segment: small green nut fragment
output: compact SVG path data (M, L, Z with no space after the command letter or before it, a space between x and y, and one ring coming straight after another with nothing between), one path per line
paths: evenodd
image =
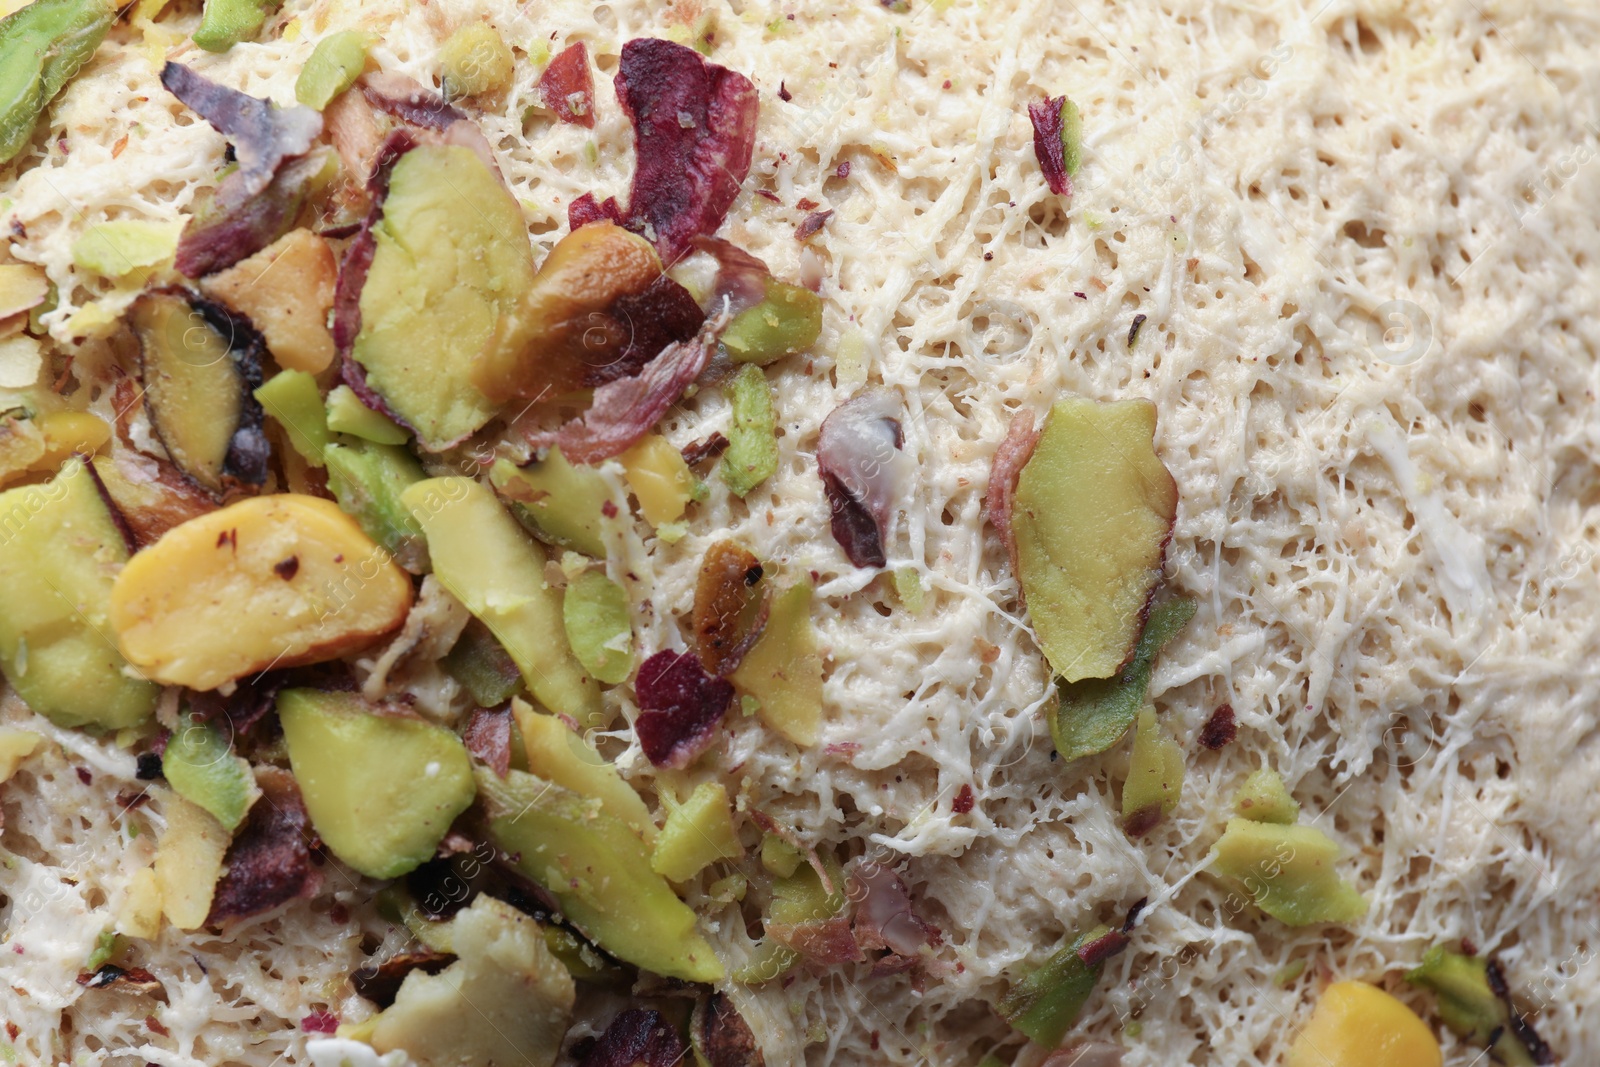
M0 516L4 517L5 544L0 553L0 669L24 703L61 726L114 730L141 726L154 711L161 690L153 682L130 676L127 662L105 635L111 633L110 602L117 567L129 558L123 533L82 459L73 456L50 482L22 486L0 493Z
M1278 773L1268 768L1261 768L1250 775L1236 793L1233 803L1235 813L1241 818L1257 822L1285 825L1294 825L1299 818L1300 806L1290 795Z
M507 459L498 459L490 469L490 483L524 528L543 541L576 550L602 560L607 554L603 535L606 505L613 502L613 488L594 467L574 465L567 461L558 448L553 448L545 459L520 468Z
M182 221L166 222L129 219L109 221L92 226L72 245L73 263L81 269L112 279L119 279L157 266L173 257L184 225Z
M292 447L314 468L325 467L324 452L331 441L323 400L315 379L310 373L298 370L283 370L254 390L254 397L285 431Z
M1078 954L1079 950L1109 933L1109 929L1102 926L1077 937L1053 955L1046 963L1017 982L995 1006L997 1012L1016 1030L1045 1048L1056 1048L1076 1020L1094 990L1103 964L1086 964Z
M721 477L733 493L742 498L777 471L778 449L771 387L759 367L747 364L730 382L732 417L728 433L729 443L721 462Z
M514 859L516 869L554 895L564 916L587 937L611 955L657 974L702 983L717 983L726 975L722 964L699 931L696 914L676 896L665 879L650 869L650 850L629 825L593 801L543 779L513 770L503 781L486 769L477 776L491 843Z
M817 635L811 620L813 588L809 578L804 578L773 596L767 624L755 646L746 655L729 678L741 694L758 700L757 712L764 724L798 746L810 746L818 741L823 708L823 665Z
M711 883L706 890L710 898L721 903L743 902L748 890L748 880L742 872L735 871Z
M340 860L370 878L392 878L407 873L434 856L436 847L456 817L472 804L475 792L471 760L455 733L411 715L373 708L354 693L291 689L278 694L277 705L292 768L315 831Z
M201 21L193 36L194 43L204 50L215 52L225 52L241 41L254 37L264 22L269 12L276 9L277 3L258 0L205 0Z
M1076 176L1081 168L1083 159L1082 130L1082 121L1079 109L1071 100L1064 97L1061 109L1063 156L1064 169L1069 176Z
M326 401L326 419L329 430L363 439L376 444L399 446L408 443L409 434L385 415L368 407L347 385L339 385L329 392Z
M556 925L544 926L543 934L547 950L565 966L572 977L580 981L597 981L616 975L619 969L571 931Z
M456 476L430 479L408 487L401 496L401 504L410 509L425 533L436 578L491 630L517 663L532 693L548 709L572 717L585 727L603 723L599 686L574 655L565 634L561 592L545 582L546 553L501 505L493 492L473 479Z
M1130 835L1139 836L1153 828L1176 807L1181 796L1184 773L1183 748L1160 726L1154 709L1148 706L1139 713L1131 756L1129 774L1123 790L1122 807L1125 828Z
M920 615L925 605L925 592L918 569L908 566L896 569L893 576L896 594L901 603L914 615Z
M34 0L0 21L0 165L11 161L26 147L43 112L63 87L88 63L118 15L118 5L110 0Z
M1436 944L1427 950L1420 965L1405 976L1412 985L1431 990L1437 998L1439 1016L1450 1030L1465 1041L1479 1048L1487 1047L1495 1061L1517 1067L1532 1067L1539 1062L1518 1040L1511 1025L1510 1006L1494 991L1489 978L1490 961L1482 957L1461 955Z
M1249 901L1268 914L1292 927L1322 922L1347 923L1361 919L1369 906L1359 892L1340 877L1334 868L1341 848L1321 831L1309 826L1288 826L1232 818L1213 849L1213 872L1243 891Z
M514 75L513 57L510 48L494 28L483 22L472 22L456 30L441 46L439 58L443 91L447 99L503 93L510 85Z
M764 365L811 347L820 336L824 304L819 296L808 289L768 277L765 298L734 317L720 338L721 345L734 362Z
M497 707L523 691L524 685L520 671L515 662L488 627L474 618L468 623L455 644L442 662L445 671L460 684L477 707L492 708Z
M295 97L300 104L321 111L336 97L351 87L364 71L372 38L368 34L353 29L329 34L319 41L296 80Z
M1161 648L1187 624L1196 612L1195 601L1179 598L1162 602L1151 609L1130 664L1112 677L1058 683L1059 704L1048 719L1055 747L1062 760L1073 760L1106 752L1124 736L1148 701L1148 688L1154 662Z
M121 950L121 939L115 930L109 928L101 932L97 939L95 948L85 961L85 970L91 973L97 971L114 957Z
M163 775L178 795L210 813L226 830L233 831L242 823L250 807L260 794L247 761L232 754L230 741L224 737L217 725L190 713L183 724L172 734L162 758Z
M563 619L568 640L580 664L599 682L615 685L625 680L631 672L633 663L633 648L630 604L625 590L599 570L590 570L567 585L563 601Z
M760 854L762 865L769 872L781 878L792 877L802 861L802 856L794 846L777 835L769 833L763 837Z
M656 841L651 860L651 869L674 882L686 882L716 860L738 858L744 851L734 827L727 789L720 783L706 782L697 787L685 802L672 808Z
M328 471L328 488L343 511L355 519L365 533L390 553L396 562L413 574L425 574L432 568L427 543L417 520L401 501L402 493L427 477L417 460L401 447L360 442L350 445L329 442L321 452Z

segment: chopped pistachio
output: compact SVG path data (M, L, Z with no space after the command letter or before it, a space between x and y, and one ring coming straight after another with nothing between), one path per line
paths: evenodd
M1233 801L1234 811L1239 817L1257 822L1292 825L1298 821L1300 806L1287 791L1280 775L1269 768L1261 768L1251 774L1236 793Z
M213 52L224 52L240 42L256 35L270 10L278 7L278 0L205 0L200 24L193 34L194 43L203 49Z
M152 268L174 257L183 222L162 222L129 219L108 221L92 226L74 243L72 251L73 261L79 268L112 279L120 279L143 269Z
M763 836L760 855L762 865L768 872L783 878L791 877L802 861L802 856L794 846L777 835L769 833Z
M1049 721L1056 750L1065 761L1105 752L1115 745L1134 723L1140 710L1147 705L1149 682L1157 652L1194 616L1195 602L1185 599L1172 599L1151 608L1130 664L1112 677L1059 684L1060 703Z
M1139 712L1128 776L1122 798L1124 824L1129 833L1137 836L1151 828L1176 807L1181 796L1184 768L1183 749L1159 724L1154 708L1148 706Z
M353 29L329 34L320 40L298 76L295 87L296 100L301 104L321 112L336 97L351 87L363 72L372 40L368 34Z
M1232 819L1213 849L1213 872L1235 884L1261 910L1289 925L1297 926L1323 922L1343 923L1356 921L1366 913L1367 903L1360 893L1340 877L1333 867L1340 854L1340 847L1317 828L1253 822L1245 819Z
M1069 683L1090 679L1114 679L1136 653L1154 592L1162 580L1163 561L1177 511L1178 487L1155 450L1156 407L1146 398L1106 402L1070 396L1053 404L1033 451L1017 478L1012 518L1018 577L1035 633L1053 671Z
M524 528L544 541L583 552L592 557L602 559L607 555L604 537L605 510L613 495L611 486L594 467L570 464L556 447L544 459L519 468L508 459L498 459L490 470L490 482Z
M920 615L925 605L925 596L920 574L915 567L906 566L896 569L893 575L896 594L901 603L914 615Z
M324 451L331 441L323 399L314 377L307 372L296 370L283 370L254 390L253 394L264 410L282 426L292 446L312 467L324 467Z
M995 1006L998 1013L1018 1031L1040 1045L1050 1049L1059 1045L1092 993L1103 965L1086 963L1077 955L1080 949L1111 932L1107 927L1100 927L1075 938L1038 968L1014 984Z
M722 783L706 782L697 787L686 801L672 807L655 844L651 859L651 869L675 882L687 881L716 860L737 858L744 853L733 824L728 794Z
M578 660L589 673L604 684L616 684L625 680L632 671L633 651L631 608L626 591L596 568L586 571L568 584L563 597L563 619L568 640Z
M87 64L117 17L118 5L108 0L34 0L0 21L0 70L4 70L5 86L0 91L0 165L16 157L31 139L36 123L52 99Z
M513 56L503 37L489 24L475 21L460 27L441 45L439 57L443 90L447 99L503 93L510 85L514 75Z
M1063 147L1063 165L1068 175L1076 176L1081 168L1083 156L1082 133L1082 121L1079 109L1071 100L1063 97L1061 112L1061 136Z
M1442 945L1436 945L1427 950L1420 965L1406 974L1406 980L1413 985L1430 990L1435 994L1440 1018L1453 1033L1480 1048L1487 1047L1495 1061L1515 1067L1529 1067L1551 1061L1539 1058L1537 1049L1526 1047L1516 1034L1519 1028L1512 1025L1511 1008L1505 996L1497 994L1491 982L1491 962L1485 958L1452 952ZM1534 1034L1530 1041L1543 1046Z
M408 443L409 434L385 415L368 407L347 385L339 385L330 391L326 399L326 422L329 430L363 439L377 444L399 446Z
M115 956L121 947L120 938L115 930L108 928L100 933L96 941L96 946L85 961L85 970L92 973L98 970Z
M659 434L649 434L620 456L628 485L638 499L641 513L652 526L658 528L681 519L692 497L695 478L679 451Z
M758 712L764 724L791 742L804 746L817 743L822 715L823 665L811 616L813 588L809 578L804 578L773 596L765 628L754 646L746 653L736 670L729 677L740 693L759 700Z
M662 975L698 982L717 982L724 976L724 968L698 930L696 915L672 891L665 879L650 869L648 848L627 824L593 802L555 784L513 769L504 781L485 769L478 777L492 843L514 858L516 869L555 896L564 915L599 946L622 960Z
M778 449L771 388L759 367L747 364L732 380L730 384L732 415L728 433L729 445L722 457L721 476L732 492L742 498L777 471Z
M162 758L162 770L168 782L179 795L209 812L229 831L236 829L243 820L249 808L260 795L248 762L232 753L230 742L215 725L191 713L181 727L173 732Z

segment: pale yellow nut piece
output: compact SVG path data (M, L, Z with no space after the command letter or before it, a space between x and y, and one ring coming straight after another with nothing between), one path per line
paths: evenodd
M35 751L42 740L41 736L34 732L11 727L0 726L0 783L7 781L15 774L17 770Z
M282 494L246 499L180 524L130 560L112 587L110 618L123 654L142 674L159 682L204 690L269 669L326 661L370 645L402 625L414 593L409 576L334 503L310 495Z
M175 927L185 930L199 929L209 914L216 884L220 878L231 835L210 813L174 794L167 794L161 807L168 823L159 843L153 870L162 910Z
M6 318L33 309L46 301L49 293L49 282L43 268L29 264L0 264L0 318ZM0 11L4 11L6 3L0 0Z
M145 940L153 939L159 934L162 917L162 898L161 887L153 868L144 868L136 872L129 883L127 893L118 914L117 923L118 932L128 937ZM209 910L209 896L206 901Z
M1308 1023L1299 1033L1286 1058L1284 1067L1442 1067L1442 1053L1430 1028L1402 1002L1374 986L1354 980L1332 984L1322 994Z

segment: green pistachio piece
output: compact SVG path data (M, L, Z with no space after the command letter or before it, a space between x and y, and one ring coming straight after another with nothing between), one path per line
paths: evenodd
M329 392L326 401L326 417L329 430L381 445L401 446L408 442L410 435L388 417L364 404L349 386L339 385Z
M625 822L594 801L532 775L512 770L504 781L485 769L477 777L491 842L513 859L516 869L556 897L564 916L593 942L616 957L657 974L711 984L724 978L724 967L699 932L695 913L675 895L665 879L650 869L650 849Z
M0 494L0 668L18 696L33 710L62 726L113 729L140 726L152 715L160 692L155 683L129 675L127 662L107 635L111 634L110 601L115 571L129 556L123 533L84 460L73 456L51 482L22 486Z
M1141 709L1148 704L1148 687L1156 655L1193 617L1196 606L1193 600L1171 599L1152 607L1131 663L1114 677L1059 683L1059 705L1049 720L1055 748L1063 760L1072 760L1105 752L1115 745L1134 723Z
M499 33L485 22L471 22L456 30L441 46L439 56L442 84L446 99L502 93L510 86L514 73L512 52Z
M296 100L301 104L321 112L336 97L351 87L364 71L372 39L368 34L353 29L329 34L320 40L298 76L295 87Z
M455 644L442 662L447 673L462 685L477 706L493 709L524 690L522 676L515 662L489 628L474 618L468 624Z
M361 442L352 444L328 443L322 453L328 472L328 487L342 510L356 520L366 534L392 554L396 562L415 575L429 572L431 565L427 544L419 524L400 499L405 490L427 477L417 460L401 447Z
M183 724L173 732L162 758L163 775L176 793L212 814L228 831L236 830L259 794L249 764L232 753L230 741L223 736L217 725L190 713Z
M137 271L154 267L174 257L184 225L183 221L169 222L130 219L108 221L89 227L72 247L73 263L81 269L112 279L124 278Z
M726 789L721 783L706 782L699 785L686 801L677 805L669 804L669 814L655 844L651 859L652 870L675 882L686 882L716 860L736 858L744 854L733 823L731 806Z
M810 290L769 277L766 282L765 299L734 316L719 341L733 362L766 365L784 356L805 350L815 343L821 332L823 310L821 298Z
M1490 962L1483 957L1462 955L1437 944L1426 951L1420 965L1405 976L1408 983L1431 990L1436 996L1440 1018L1453 1033L1478 1048L1488 1048L1493 1059L1511 1067L1532 1067L1541 1062L1518 1039L1511 1018L1511 1008L1504 997L1497 995L1490 981Z
M269 12L277 8L278 3L259 0L205 0L200 24L193 34L194 43L203 49L213 52L225 52L241 41L254 37L264 22Z
M729 444L721 461L721 476L732 492L742 498L777 471L778 450L771 388L759 367L751 365L742 368L729 384L733 416L728 431Z
M1184 769L1183 748L1160 726L1154 708L1146 706L1138 715L1128 777L1123 790L1122 807L1125 828L1130 835L1139 836L1151 829L1175 808L1181 796Z
M109 0L35 0L0 21L0 165L16 157L30 140L35 126L48 104L91 58L117 16L117 5Z
M563 619L568 640L580 664L601 683L614 684L624 681L631 672L633 664L631 607L625 590L597 569L586 571L568 584L563 597Z
M1253 821L1285 825L1294 825L1299 818L1300 806L1290 795L1278 773L1268 768L1261 768L1250 775L1236 793L1233 801L1234 811L1239 817Z
M1087 964L1078 954L1080 949L1111 932L1103 926L1077 937L1053 955L1046 963L1017 982L995 1006L997 1013L1018 1031L1045 1048L1053 1048L1059 1045L1093 992L1103 964Z
M254 390L253 394L264 410L282 426L292 446L311 466L319 468L325 466L324 451L331 441L323 400L314 377L305 371L283 370Z
M599 560L607 555L603 532L606 505L612 502L612 488L594 467L571 465L555 447L545 459L520 468L507 459L498 459L490 470L490 482L524 528L545 542L575 549Z
M1367 903L1360 893L1340 877L1334 868L1342 850L1318 828L1254 822L1246 819L1232 819L1213 849L1213 872L1236 885L1259 909L1289 925L1298 926L1321 922L1344 923L1356 921L1366 913Z

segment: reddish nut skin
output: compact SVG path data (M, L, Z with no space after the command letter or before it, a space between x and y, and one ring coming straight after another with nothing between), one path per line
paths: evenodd
M560 121L591 128L595 126L593 81L586 44L580 41L568 46L552 60L540 78L539 88L545 107L554 112Z
M707 674L693 653L664 650L649 657L639 669L635 686L641 712L633 725L643 750L653 764L679 769L687 766L710 745L735 693L730 682Z
M637 164L631 189L627 220L630 227L649 236L666 262L673 262L690 249L695 236L712 234L719 228L749 171L753 153L758 107L757 90L745 76L707 61L694 50L662 39L640 37L624 45L615 82L620 103L634 127Z

